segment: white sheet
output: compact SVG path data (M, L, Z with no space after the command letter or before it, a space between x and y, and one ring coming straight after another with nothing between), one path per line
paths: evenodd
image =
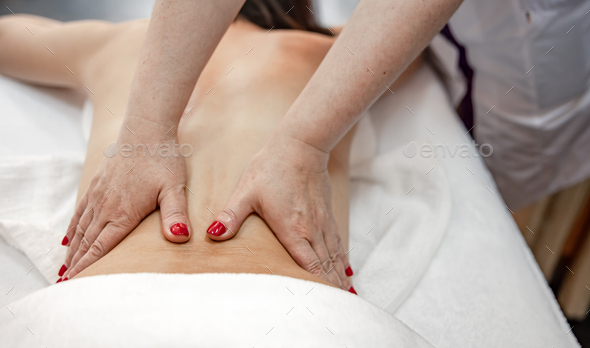
M448 233L438 252L418 286L396 312L396 316L418 332L436 347L552 347L575 347L579 346L539 268L496 188L492 178L481 159L471 156L463 159L458 151L452 159L449 152L444 159L439 151L440 162L446 172L452 188L452 214ZM422 69L410 83L394 95L386 94L371 108L371 115L379 141L378 151L383 152L413 143L422 144L424 139L433 144L448 144L451 149L468 143L473 152L472 141L450 106L441 84L430 69Z
M69 157L83 157L87 148L81 129L82 123L80 112L84 101L81 96L68 90L50 88L34 87L20 83L0 75L0 159L1 165L7 165L6 159L42 158L50 156ZM49 285L29 258L9 246L4 239L0 237L0 305L4 305L25 295ZM10 208L13 203L4 201L2 206Z
M562 347L577 345L564 319L519 233L502 204L488 173L479 159L446 158L426 176L444 168L451 182L453 205L449 233L423 278L405 302L393 305L391 312L401 305L395 314L437 347L468 346L495 346L499 343L505 343L509 346L535 346L548 344ZM420 139L437 142L446 141L453 145L467 140L445 98L443 88L429 69L424 68L412 82L394 96L387 94L371 109L369 128L376 132L376 150L380 153L394 150L398 146ZM353 232L350 245L355 247L350 254L354 267L359 266L358 255L371 250L370 243L363 244ZM380 214L388 212L390 202L369 202L383 209ZM363 222L355 227L351 222L352 232L362 229L361 234L368 230ZM355 282L362 277L363 269L356 268ZM370 292L361 285L358 289L362 297ZM403 292L396 288L397 294L394 298L405 298ZM371 220L374 225L381 225L383 221ZM507 328L523 328L511 332ZM356 210L353 202L351 214ZM398 152L397 158L403 158Z
M76 279L46 288L9 305L9 310L15 314L11 320L2 320L0 335L4 344L11 347L51 346L56 347L180 347L196 346L219 347L407 347L433 347L417 334L385 311L350 293L318 283L280 276L249 274L144 274L100 276Z
M351 259L357 274L355 281L356 288L364 298L393 312L416 285L429 264L446 231L450 214L450 194L447 181L442 170L433 170L427 178L420 175L436 163L434 159L409 159L392 151L376 154L375 132L368 117L361 124L353 142L351 165L351 200L354 206L351 212ZM82 161L81 157L72 155L61 158L52 156L41 159L34 158L10 159L0 165L0 192L5 192L0 201L12 204L0 204L0 233L11 245L25 253L50 284L58 279L57 273L63 261L65 249L59 245L72 214Z

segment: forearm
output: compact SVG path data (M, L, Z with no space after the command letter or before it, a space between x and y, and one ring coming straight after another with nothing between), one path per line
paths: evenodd
M461 0L396 1L363 0L359 5L341 34L308 84L283 119L275 134L297 139L322 151L328 153L358 120L360 116L386 89L427 45L434 36L444 25L460 4Z
M201 73L222 37L243 4L245 0L220 0L216 1L192 0L158 0L155 5L146 40L139 61L138 66L131 90L127 110L127 117L139 117L158 124L174 126L178 125L180 118Z

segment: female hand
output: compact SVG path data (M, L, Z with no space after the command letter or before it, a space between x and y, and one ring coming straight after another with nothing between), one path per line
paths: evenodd
M233 237L249 214L255 212L262 217L274 232L278 239L299 265L311 273L347 291L352 285L345 272L349 265L348 259L343 247L333 215L332 206L331 186L327 168L329 154L292 138L284 136L274 136L264 148L255 155L243 172L238 185L224 209L215 215L215 221L207 231L210 238L217 240L225 240Z
M175 130L165 134L167 127L143 120L128 118L123 127L117 143L112 143L103 150L105 157L78 205L62 244L69 246L65 263L59 275L65 278L71 278L108 253L124 238L149 214L159 206L161 211L163 234L171 242L181 243L189 240L191 228L187 214L187 206L184 188L187 180L185 157L190 151L184 146L179 148Z

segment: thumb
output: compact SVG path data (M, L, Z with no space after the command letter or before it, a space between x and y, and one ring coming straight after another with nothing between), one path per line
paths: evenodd
M174 243L183 243L189 240L191 228L187 213L187 204L184 190L182 186L180 186L160 192L159 201L162 222L163 232L165 238Z
M238 231L244 221L253 210L249 195L242 195L236 190L224 208L214 216L214 221L207 230L207 234L211 239L220 241L232 238Z

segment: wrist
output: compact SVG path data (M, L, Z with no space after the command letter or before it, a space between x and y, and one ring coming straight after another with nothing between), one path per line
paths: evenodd
M286 134L275 132L271 137L265 146L265 150L290 163L290 165L302 170L315 171L323 171L327 170L327 166L329 159L329 153L303 141Z
M140 117L127 115L122 122L119 133L118 142L124 141L127 142L133 141L168 142L177 139L178 124L176 123L164 124L145 119Z

